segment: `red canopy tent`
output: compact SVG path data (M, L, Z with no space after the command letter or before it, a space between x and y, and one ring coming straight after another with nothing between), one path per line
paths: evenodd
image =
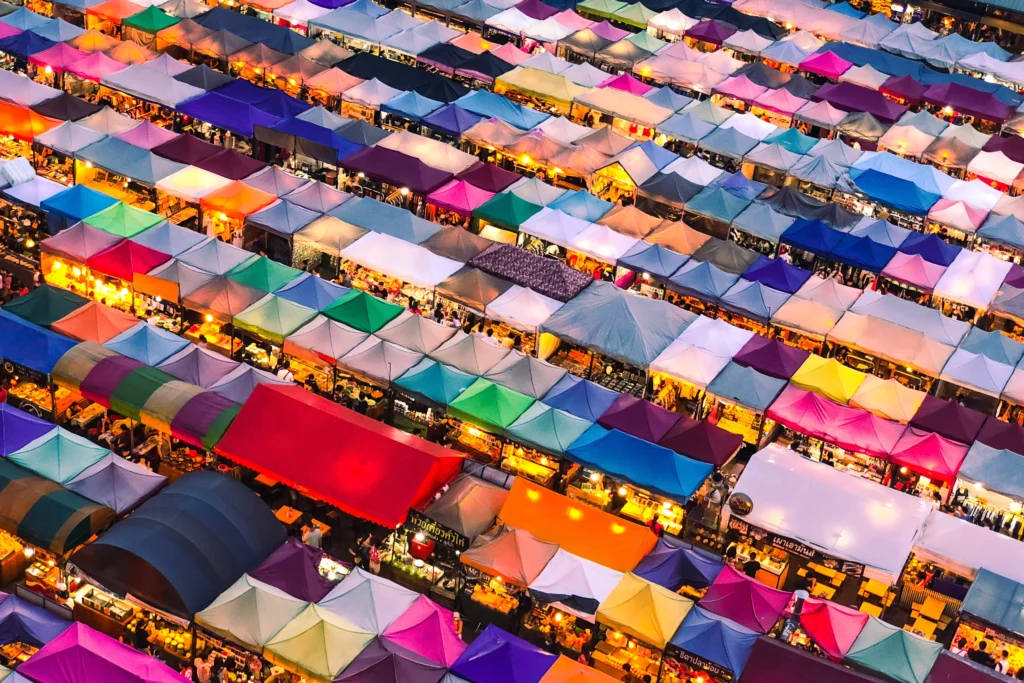
M853 645L868 620L868 614L822 599L810 597L805 600L800 617L800 627L825 654L836 661L841 661Z
M296 386L264 385L256 388L216 448L218 453L334 505L351 514L393 528L405 521L409 509L425 506L438 490L458 474L463 459L454 452L363 416Z
M132 283L136 274L146 274L169 260L169 255L141 245L129 240L125 240L87 259L87 266L96 272L111 276L128 283Z
M771 588L728 566L721 571L704 596L699 602L699 606L710 612L729 619L759 633L766 633L770 632L790 602L792 593Z
M890 461L896 465L908 467L918 473L933 479L949 482L954 480L968 452L968 446L946 438L937 434L916 429L912 427L907 429L890 454Z

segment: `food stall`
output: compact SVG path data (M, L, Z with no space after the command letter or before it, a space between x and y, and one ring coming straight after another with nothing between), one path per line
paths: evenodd
M731 360L707 387L702 418L729 432L741 435L745 443L760 447L764 436L765 412L786 385L785 380L769 376Z
M274 195L253 188L241 181L234 181L203 195L200 199L201 224L204 232L211 237L221 238L225 242L231 242L236 232L243 231L245 218L267 207L277 199Z
M693 681L706 681L712 683L732 683L741 676L751 649L759 636L758 632L696 606L688 615L666 648L661 680L665 683L689 683Z
M231 181L194 166L188 166L166 177L156 184L157 199L155 212L176 225L181 225L198 231L202 228L200 206L203 197L229 184Z
M504 438L506 431L534 402L533 398L482 378L476 381L448 406L450 421L449 439L454 447L485 463L519 474L521 469L537 469L536 465L524 458L520 460L516 456L515 447ZM434 352L433 357L439 361L445 346L441 354Z
M74 184L74 155L79 151L103 138L104 135L71 121L67 121L33 139L33 158L37 172L43 176L69 186Z

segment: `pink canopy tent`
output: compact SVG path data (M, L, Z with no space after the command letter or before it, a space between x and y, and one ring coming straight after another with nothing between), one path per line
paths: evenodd
M80 623L75 623L41 649L28 661L19 666L18 673L37 683L188 683L186 679L156 658L144 654Z
M638 80L626 72L617 76L610 77L596 86L602 88L611 88L630 93L639 96L643 96L654 88L653 87Z
M61 73L71 65L86 57L86 54L64 43L58 43L50 48L32 55L28 59L29 63L37 66L48 67L55 73Z
M968 451L968 446L933 433L909 427L891 452L890 461L897 465L907 467L925 476L942 481L954 481L959 470Z
M439 664L450 668L468 647L455 631L453 613L435 603L425 596L421 596L384 631L383 638Z
M713 89L713 93L723 95L727 97L747 102L752 102L766 92L766 88L755 83L744 75L728 78Z
M551 17L560 24L575 31L580 31L594 26L596 22L586 19L569 8Z
M104 77L125 69L127 65L117 61L100 52L95 52L67 67L67 71L83 79L98 82Z
M621 40L631 35L630 31L618 28L606 20L599 22L589 27L594 33L607 40L614 42Z
M886 459L904 431L903 425L885 420L868 411L835 403L815 393L803 390L793 386L787 386L767 411L768 417L791 429L852 451L879 458Z
M17 35L21 33L22 31L11 26L7 24L0 22L0 39L9 37Z
M754 631L765 634L771 631L789 603L792 593L771 588L743 574L731 567L725 566L698 604L708 611L731 620Z
M825 52L813 54L799 64L799 70L823 76L832 80L836 80L849 69L854 65L830 51Z
M882 275L898 282L906 283L926 292L932 292L946 269L946 266L932 263L926 260L921 256L916 254L912 255L901 252L897 252L882 271Z
M453 180L427 196L428 204L432 204L446 210L466 216L470 215L472 211L485 203L492 198L495 194L476 187L463 180Z
M177 138L179 134L148 121L142 123L124 132L119 133L114 136L122 141L144 149L150 150L154 147Z
M942 198L933 205L928 214L928 219L967 233L975 233L988 216L988 211L976 207L961 200Z
M523 62L531 58L530 54L521 50L511 43L506 43L490 50L492 54L512 65L517 66Z
M869 618L867 614L823 599L810 597L805 600L800 617L800 627L817 646L830 658L838 662L842 660L853 645Z
M779 88L775 90L769 90L763 93L752 102L757 107L791 117L809 101L801 98L799 98L783 88Z

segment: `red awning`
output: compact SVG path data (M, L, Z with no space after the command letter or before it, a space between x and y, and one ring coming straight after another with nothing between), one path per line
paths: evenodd
M257 387L217 446L218 453L296 488L314 498L323 500L351 514L391 528L404 522L410 508L420 508L429 502L435 493L460 472L462 457L454 452L363 416L296 386L264 385Z

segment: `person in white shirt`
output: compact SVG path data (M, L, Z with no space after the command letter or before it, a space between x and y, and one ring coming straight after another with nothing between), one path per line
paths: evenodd
M999 658L994 669L999 673L1004 674L1008 674L1009 670L1009 662L1008 660L1009 654L1007 650L1002 650L999 656Z
M290 369L289 364L285 363L278 368L276 375L277 377L287 382L294 382L294 376Z
M315 525L311 525L309 529L305 531L302 537L302 541L308 545L315 548L321 548L322 533L319 527Z
M957 641L956 645L950 648L950 652L955 656L959 657L966 658L968 650L967 649L968 642L966 638L961 638Z
M492 328L488 328L484 336L482 336L482 340L486 343L491 345L497 347L501 346L500 341L493 336L494 333Z

